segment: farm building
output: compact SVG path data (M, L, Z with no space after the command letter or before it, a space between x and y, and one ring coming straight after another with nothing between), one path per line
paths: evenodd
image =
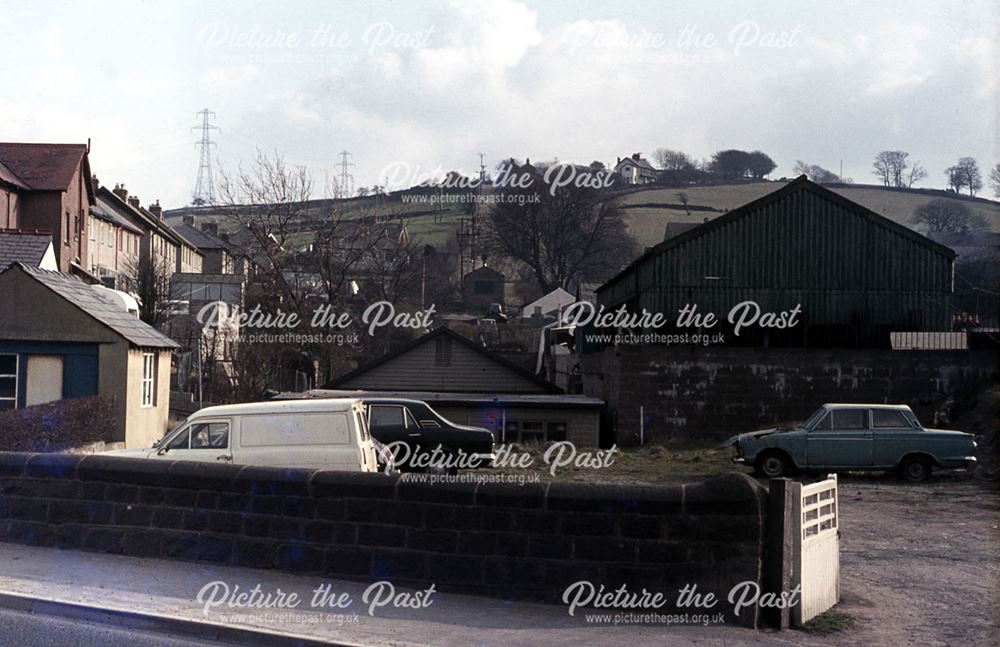
M714 313L721 322L712 331L728 332L726 344L782 346L889 347L889 332L950 330L949 300L953 289L954 251L802 177L780 189L703 224L674 235L655 246L597 290L598 304L612 310L624 306L630 312L659 312L673 323L684 306L696 306L698 314ZM755 301L762 313L789 313L799 306L796 325L781 329L746 326L736 338L727 319L733 308L744 301Z

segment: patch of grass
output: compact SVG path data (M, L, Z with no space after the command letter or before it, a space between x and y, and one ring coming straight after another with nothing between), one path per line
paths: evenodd
M855 622L854 618L842 612L829 610L811 619L802 626L802 630L814 633L830 633L842 631L851 628Z
M527 470L504 466L496 469L501 473L538 473L543 481L609 482L614 483L684 483L700 480L725 472L745 470L731 462L732 451L728 448L721 448L718 443L707 443L702 441L619 449L615 452L608 466L597 468L570 465L558 468L553 476L543 458L546 449L540 444L522 444L514 448L515 453L529 452L534 460ZM594 452L589 448L579 448L579 452Z

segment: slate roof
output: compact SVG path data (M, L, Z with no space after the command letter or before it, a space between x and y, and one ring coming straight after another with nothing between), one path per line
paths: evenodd
M173 230L192 244L199 249L221 249L228 250L229 245L220 238L190 225L182 223L172 225Z
M552 394L563 394L563 389L494 352L489 350L445 326L441 326L417 338L403 347L372 362L347 373L339 376L322 387L326 389L334 389L355 378L410 351L418 346L428 343L442 336L449 338L491 361L508 369L540 387L546 392Z
M178 349L179 345L155 329L124 310L121 306L76 278L59 272L44 270L19 263L15 266L20 268L27 274L72 304L97 321L123 337L136 347Z
M19 189L28 189L29 187L10 169L0 160L0 183L4 183Z
M98 196L96 205L91 207L91 211L94 215L140 236L144 233L142 229L134 225L122 216L108 204L104 198Z
M38 266L52 241L52 236L48 234L27 233L14 231L0 231L0 273L15 263L21 263L34 267Z
M28 188L36 190L66 190L87 151L87 146L83 144L57 144L0 142L0 162Z

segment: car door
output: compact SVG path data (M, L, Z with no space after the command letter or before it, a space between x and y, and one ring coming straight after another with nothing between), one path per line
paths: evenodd
M207 419L192 422L168 440L157 455L176 460L232 462L231 421L227 419Z
M807 466L811 468L837 468L870 467L873 456L873 443L868 408L839 408L829 410L826 415L807 435Z
M368 422L370 433L378 440L393 449L396 456L402 459L406 459L405 452L401 453L393 443L404 443L409 446L411 455L420 448L423 434L412 415L404 405L395 403L371 403L368 410Z
M878 467L889 468L895 467L901 458L908 450L913 448L922 431L914 428L902 411L886 409L872 409L872 428L874 448L873 464Z

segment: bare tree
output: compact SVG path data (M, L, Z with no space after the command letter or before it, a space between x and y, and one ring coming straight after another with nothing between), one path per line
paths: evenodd
M158 327L165 323L169 314L169 302L171 297L170 278L173 272L169 262L151 250L149 254L140 256L138 260L132 262L124 268L127 283L139 304L139 316L142 321L154 327Z
M994 196L1000 197L1000 163L997 163L990 171L989 178L990 184L994 192Z
M977 161L971 157L964 157L959 159L956 165L949 167L945 170L949 186L957 192L960 192L962 188L968 188L970 196L974 196L983 187L982 176Z
M912 166L906 178L906 185L908 188L912 188L914 184L919 182L926 178L928 174L925 168L919 162L915 162Z
M873 163L873 173L883 182L884 186L891 187L903 187L907 186L905 181L906 175L906 171L909 167L907 159L909 155L906 151L886 151L882 151L877 154Z
M837 174L818 165L814 165L798 160L793 168L793 172L798 175L805 175L812 181L821 184L828 184L839 183L843 180Z
M910 220L910 224L926 226L929 233L938 232L950 232L965 233L983 230L989 226L984 216L972 213L970 209L955 199L938 198L918 207Z
M501 198L491 208L484 229L484 241L488 249L521 262L529 268L540 289L546 293L559 286L567 279L575 277L585 280L605 280L632 259L638 251L635 241L629 236L617 201L602 190L588 187L565 186L555 189L543 180L542 169L523 166L512 170L517 174L526 173L532 178L529 187L511 186L498 188Z
M305 166L288 166L279 153L269 156L258 149L254 163L247 168L241 164L233 174L220 167L219 192L224 218L232 228L245 233L246 253L257 261L259 281L289 307L295 309L302 305L305 292L303 284L304 279L295 262L297 240L293 239L294 234L303 229L303 225L309 216L307 203L312 196L313 182Z
M687 215L691 216L691 211L689 203L689 197L687 193L682 191L678 191L675 195L678 200L685 208Z
M664 148L657 148L653 153L653 157L658 166L664 170L685 170L693 168L695 165L692 159L685 153L681 151Z

